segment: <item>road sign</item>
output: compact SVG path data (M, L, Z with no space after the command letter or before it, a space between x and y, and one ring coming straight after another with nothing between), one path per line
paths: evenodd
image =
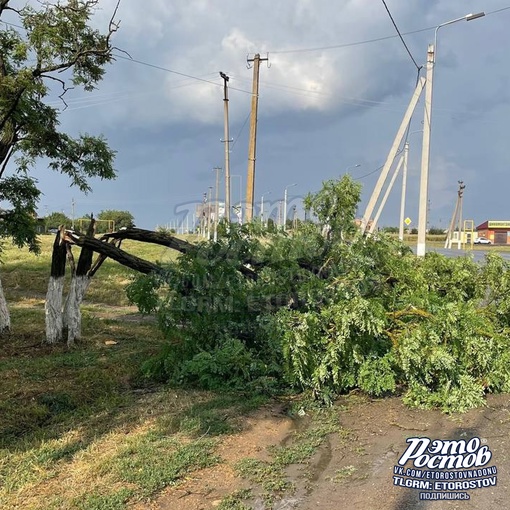
M407 225L405 226L409 226L412 222L412 221L408 216L404 221L404 223Z

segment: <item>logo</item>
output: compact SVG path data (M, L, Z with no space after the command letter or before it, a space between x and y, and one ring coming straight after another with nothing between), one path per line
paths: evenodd
M492 453L486 444L482 445L480 438L474 437L468 441L462 440L432 440L426 437L414 437L407 439L408 446L394 467L393 480L393 485L406 488L416 489L420 491L419 500L470 500L470 494L466 491L496 486L497 482L497 467L488 465L492 458Z

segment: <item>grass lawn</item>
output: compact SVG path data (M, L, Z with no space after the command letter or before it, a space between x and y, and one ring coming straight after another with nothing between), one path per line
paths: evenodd
M181 390L151 385L141 377L139 369L142 362L158 351L164 341L154 322L140 317L127 301L124 290L133 277L132 272L112 261L107 261L93 279L83 306L83 341L71 349L62 346L50 347L42 344L44 333L44 299L49 273L53 236L42 236L42 254L37 256L10 246L4 246L0 274L11 312L12 332L9 337L0 339L0 509L61 509L100 510L123 509L130 502L146 499L164 487L177 483L193 471L219 462L215 449L219 435L230 433L238 428L240 416L261 404L260 398ZM165 261L176 255L169 249L126 241L123 246L126 250L153 261Z
M53 236L42 236L42 254L36 256L8 245L4 246L0 275L11 313L12 331L8 337L0 338L0 508L26 510L120 510L130 508L145 508L148 501L157 497L164 488L176 486L182 491L201 476L200 469L209 468L205 473L216 470L220 478L226 465L235 475L235 479L217 503L218 510L238 510L251 508L244 503L257 497L269 503L284 494L292 493L298 486L289 477L288 470L292 464L306 465L333 433L345 434L339 423L339 408L319 409L298 395L271 401L259 395L219 393L180 389L155 384L143 378L140 368L144 361L160 351L164 341L154 320L142 316L126 300L125 288L135 275L115 262L107 260L92 280L82 307L82 340L72 348L44 345L44 302L49 275ZM245 434L250 434L250 420L257 421L252 412L262 407L257 413L272 415L275 406L292 422L306 408L306 427L291 429L284 441L273 444L274 424L254 439L247 441ZM129 252L149 260L165 262L177 256L171 249L126 241L122 246ZM242 450L251 445L251 449L233 464L221 454L230 440L235 440ZM259 439L268 434L268 447L259 448ZM212 502L204 497L199 504L204 508Z

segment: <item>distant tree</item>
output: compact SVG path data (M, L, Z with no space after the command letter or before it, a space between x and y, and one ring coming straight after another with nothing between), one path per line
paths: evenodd
M417 235L418 233L418 229L416 228L412 228L410 232L412 236L413 235Z
M72 220L63 213L59 212L54 212L45 217L45 226L46 230L53 228L57 228L61 225L65 225L69 229L72 225Z
M117 231L121 228L131 228L135 226L134 219L133 215L129 211L111 210L104 210L99 213L97 220L112 220L115 224L114 226ZM98 231L100 231L99 226L98 227Z
M382 231L388 233L399 233L399 228L394 226L386 226L382 228Z
M361 184L357 183L348 175L344 175L341 179L325 181L322 188L319 192L307 195L304 200L304 205L305 209L311 210L319 220L327 229L328 238L342 237L344 234L354 232L356 228L354 220L361 193Z
M446 235L444 231L444 229L436 227L431 227L428 231L429 234L432 235Z
M48 163L49 168L68 176L72 184L85 192L90 190L88 179L94 177L109 179L116 177L113 167L114 154L103 137L82 134L75 138L59 130L60 106L65 106L65 93L74 86L79 86L90 92L103 77L105 65L113 60L111 38L119 26L112 17L105 34L88 26L100 0L47 0L36 2L16 2L12 7L10 0L0 0L0 20L5 21L0 32L0 200L6 204L0 227L0 237L11 237L18 246L28 245L32 251L38 251L36 216L35 212L40 193L37 181L29 174L37 159L44 158ZM10 329L10 318L0 285L0 332ZM53 85L60 89L61 105L51 106L48 101Z

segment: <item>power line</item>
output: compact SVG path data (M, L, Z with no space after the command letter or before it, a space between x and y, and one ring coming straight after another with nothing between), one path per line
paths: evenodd
M381 170L384 166L385 165L381 165L381 166L377 168L371 172L368 173L359 177L355 178L352 179L354 180L360 180L371 175L372 175L377 172Z
M247 117L245 119L243 124L233 142L230 148L233 149L245 127L249 118L250 118L251 113L248 113Z
M142 65L160 70L195 80L206 83L221 87L224 86L220 83L198 77L177 71L154 64L121 55L115 54L112 56ZM229 90L233 90L245 93L252 95L252 92L237 88L229 86Z
M320 47L316 47L295 49L275 51L268 52L274 54L285 54L292 53L311 52L350 47L368 44L382 41L396 38L399 35L393 35L376 38L358 41L354 42ZM402 35L409 35L432 30L436 28L436 26L433 26L425 28L416 30L402 33Z
M385 0L381 0L389 16L400 39L411 59L418 71L420 71L420 70L422 66L418 66L413 56L404 40L396 23L387 5Z
M388 40L398 37L398 35L392 35L390 36L385 36L377 38L358 41L333 45L318 47L301 48L285 50L270 51L269 53L276 54L282 54L295 53L310 52L337 49L362 45ZM407 35L411 35L436 29L437 24L429 27L401 33L402 36ZM510 6L492 11L486 12L485 16L487 16L505 11L510 10Z

